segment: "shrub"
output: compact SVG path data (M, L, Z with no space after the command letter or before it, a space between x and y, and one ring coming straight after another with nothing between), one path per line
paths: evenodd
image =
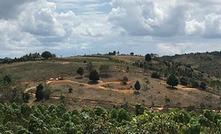
M151 75L152 79L153 78L159 79L160 78L160 74L156 72L153 72Z
M178 85L179 82L176 76L174 75L170 75L167 80L167 84L173 87Z

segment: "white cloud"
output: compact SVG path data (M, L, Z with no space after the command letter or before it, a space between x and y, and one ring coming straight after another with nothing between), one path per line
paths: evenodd
M133 52L144 54L148 52L153 52L161 54L169 54L213 50L221 49L220 43L221 39L221 11L220 7L221 1L213 0L150 0L82 0L21 0L17 1L9 0L1 0L0 3L0 57L11 56L9 57L19 56L31 52L47 50L55 51L59 54L64 55L72 54L73 49L78 50L80 54L89 52L99 53L117 50L124 52Z

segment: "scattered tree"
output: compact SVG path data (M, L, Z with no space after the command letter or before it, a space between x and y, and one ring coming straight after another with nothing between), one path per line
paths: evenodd
M79 67L76 72L82 77L82 76L84 73L84 69L81 67Z
M135 91L139 91L141 87L139 80L138 82L137 80L134 86L134 88L137 90Z
M70 94L71 92L72 94L73 89L71 86L68 90Z
M150 54L146 54L145 56L145 60L146 62L150 62L152 59L151 55Z
M35 91L36 96L35 96L38 101L43 99L44 97L43 92L43 88L44 88L42 84L39 84L36 88L36 93Z
M179 82L176 76L174 75L170 75L167 80L167 84L173 87L178 85L179 83Z
M134 52L131 52L130 55L133 56L134 56Z
M206 90L206 83L205 82L201 82L199 86L200 89L202 90Z
M10 75L6 75L3 77L3 81L4 85L7 85L11 83L12 82L11 77Z
M188 85L188 80L186 78L182 77L180 79L180 84L186 86Z
M41 57L45 59L48 59L54 56L53 55L52 53L48 51L44 51L41 55Z
M92 70L90 74L89 73L89 78L92 82L97 83L98 80L100 79L99 76L98 72L96 70Z
M153 72L151 75L152 79L153 78L159 79L160 78L160 74L156 72Z

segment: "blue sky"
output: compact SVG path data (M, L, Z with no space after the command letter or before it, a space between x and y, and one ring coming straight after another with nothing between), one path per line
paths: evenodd
M160 55L169 55L194 52L221 51L221 1L215 0L136 0L21 0L17 1L11 0L0 0L0 57L19 57L27 53L40 52L48 50L62 56L79 55L97 53L106 53L115 50L124 53L134 52L137 54L156 53Z

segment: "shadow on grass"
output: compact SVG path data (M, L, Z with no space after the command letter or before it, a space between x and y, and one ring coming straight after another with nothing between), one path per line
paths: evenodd
M93 85L95 85L99 83L98 81L89 81L88 84Z
M168 89L173 90L177 90L179 88L168 86L167 87Z

